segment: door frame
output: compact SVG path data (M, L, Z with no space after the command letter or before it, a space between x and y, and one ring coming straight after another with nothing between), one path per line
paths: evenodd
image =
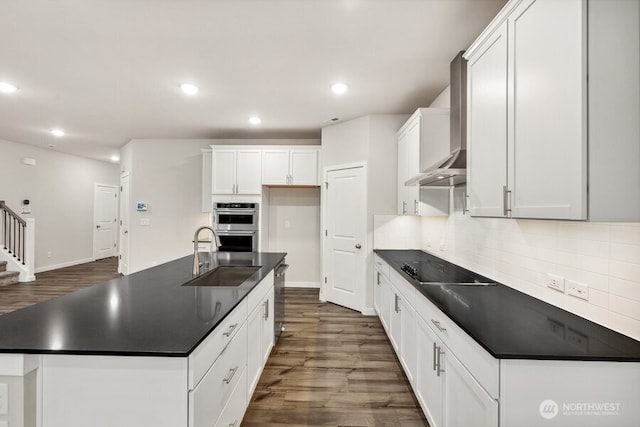
M118 256L119 252L119 213L120 203L119 186L117 185L108 184L94 183L93 224L92 234L93 240L93 252L92 257L94 261L97 260L96 239L95 229L97 222L97 195L98 187L104 187L113 189L116 196L115 199L115 207L116 221L114 225L114 249L113 256Z
M319 297L320 301L327 302L326 293L326 289L327 283L325 282L328 269L327 264L329 257L326 252L327 248L325 241L326 236L325 233L326 228L328 211L327 196L328 173L330 172L348 169L362 168L363 172L364 186L365 190L364 194L365 206L365 212L368 212L368 193L366 189L368 185L367 162L365 161L356 162L327 166L322 169L321 196L320 250L321 256L321 275ZM365 283L365 287L359 311L364 313L366 309L367 277L367 258L365 255L365 275L364 279ZM365 237L362 243L362 252L368 255L368 221L364 222L365 231Z
M122 263L123 241L121 233L122 233L122 217L123 215L122 210L128 208L129 204L129 200L124 200L122 196L122 183L125 178L128 178L129 192L128 190L129 199L131 194L131 177L130 172L122 172L120 175L118 188L119 196L118 233L118 273L125 275L129 275L130 264L130 237L127 241L127 249L126 253L129 255L129 259L126 260L126 272L122 268ZM129 232L131 227L131 218L129 214Z

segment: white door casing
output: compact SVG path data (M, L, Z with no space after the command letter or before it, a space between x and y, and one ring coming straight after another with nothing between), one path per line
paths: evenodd
M367 228L366 213L366 167L362 165L348 167L325 170L325 185L323 189L325 204L323 223L325 232L323 250L323 267L325 280L321 284L321 299L359 311L365 309L366 285L366 232Z
M93 256L95 260L114 256L116 254L117 230L118 195L117 187L112 185L95 184L94 189L94 247Z
M130 253L129 248L129 231L130 225L129 198L129 173L122 173L120 180L120 213L119 252L118 272L125 275L129 274L129 267L130 263L129 256Z

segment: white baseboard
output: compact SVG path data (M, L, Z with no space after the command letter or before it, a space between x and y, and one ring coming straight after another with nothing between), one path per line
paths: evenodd
M58 264L54 265L43 266L35 268L35 273L38 273L57 269L87 263L95 261L95 258L85 258L87 259L82 259Z
M320 282L311 282L291 281L287 281L285 278L285 287L290 288L288 287L305 288L320 288Z
M377 316L377 311L376 313L375 308L366 308L362 310L361 313L366 316Z

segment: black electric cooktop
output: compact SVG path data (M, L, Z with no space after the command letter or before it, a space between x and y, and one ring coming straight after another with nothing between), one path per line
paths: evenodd
M422 283L437 283L460 284L496 284L492 280L473 272L451 264L434 260L411 261L402 263L401 270L415 280Z

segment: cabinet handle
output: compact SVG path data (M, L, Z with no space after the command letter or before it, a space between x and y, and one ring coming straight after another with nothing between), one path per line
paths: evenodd
M380 272L377 272L377 283L379 286L381 282L380 279Z
M398 313L400 312L399 303L400 298L399 298L397 294L395 294L395 312Z
M441 326L440 322L435 320L431 319L431 321L436 327L440 332L446 332L447 329Z
M263 318L266 320L269 318L269 301L267 298L267 300L263 302L264 312Z
M435 341L433 344L433 370L436 371L437 369L437 360L436 362L437 354L437 347Z
M232 325L231 325L226 332L223 333L224 336L229 337L233 332L238 325L237 323Z
M468 203L469 196L466 190L463 193L463 202L462 211L463 215L464 215L469 212Z
M236 373L239 367L237 365L236 367L229 370L229 373L226 378L222 379L225 384L229 384Z
M419 202L418 200L414 200L414 213L415 215L419 215Z
M508 190L507 186L503 186L503 216L507 217L508 215L511 211L511 209L509 205L509 201L511 192L512 191Z
M407 205L406 201L403 201L403 207L402 211L403 215L407 213Z
M440 376L440 374L445 372L445 370L441 368L441 357L444 353L445 352L441 350L441 347L437 347L437 376Z

